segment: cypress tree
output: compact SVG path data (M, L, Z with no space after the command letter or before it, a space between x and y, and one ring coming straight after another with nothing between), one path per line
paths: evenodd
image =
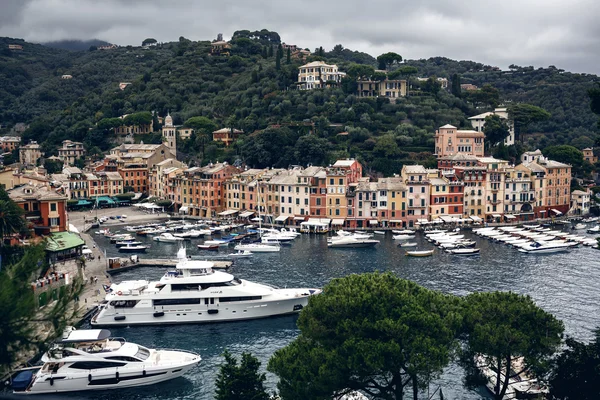
M287 64L290 64L291 62L291 50L288 46L287 53L287 61L286 59Z

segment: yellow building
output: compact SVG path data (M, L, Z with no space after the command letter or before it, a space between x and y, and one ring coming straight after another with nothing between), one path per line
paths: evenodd
M297 85L300 90L307 90L325 88L332 86L338 86L341 82L342 78L346 76L345 72L340 72L337 65L333 64L331 65L321 61L315 61L299 67L298 80Z
M392 99L396 99L400 97L405 97L407 92L407 80L393 80L387 79L383 81L367 80L358 79L357 84L357 93L358 97L384 97Z

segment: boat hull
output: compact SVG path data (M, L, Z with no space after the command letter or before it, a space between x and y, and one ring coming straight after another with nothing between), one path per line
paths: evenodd
M117 314L114 309L101 310L90 320L93 326L145 325L207 323L237 321L272 317L299 313L308 303L309 296L295 297L290 295L290 297L271 301L259 301L208 305L202 304L187 304L183 306L161 306L126 309L119 309ZM125 319L115 320L115 317L121 317L125 315Z
M134 371L128 371L127 368L120 368L119 373L119 379L116 379L116 375L112 368L107 371L91 370L84 370L80 373L69 376L65 376L64 379L56 379L65 374L57 373L51 383L49 375L37 379L28 391L20 392L13 392L16 394L44 394L70 392L97 390L110 390L115 389L150 385L170 380L181 376L195 366L199 361L189 363L185 365L166 367L158 367L146 366L144 375L143 370L138 368ZM91 374L92 380L88 380Z

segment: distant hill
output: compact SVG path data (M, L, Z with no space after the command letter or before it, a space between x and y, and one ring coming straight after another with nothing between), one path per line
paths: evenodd
M88 50L92 46L96 46L96 47L109 45L111 43L97 39L92 39L90 40L65 40L57 41L42 43L42 45L53 48L66 50L73 51L84 51Z
M412 96L392 102L384 98L363 98L356 96L352 80L347 78L339 89L295 91L299 65L320 59L338 65L341 71L349 71L353 62L376 66L376 59L367 54L336 46L321 56L298 60L284 54L280 62L276 61L276 46L249 35L232 39L231 57L210 56L211 41L193 41L183 38L176 42L160 43L152 47L130 46L88 52L90 46L107 44L101 41L62 41L60 49L0 36L0 123L9 127L18 122L31 124L23 136L23 141L38 140L48 154L53 154L64 139L82 141L88 150L105 151L115 144L116 139L110 128L121 115L154 110L162 117L170 112L175 124L182 124L191 117L202 116L218 127L234 127L247 132L234 145L227 148L204 141L210 131L178 145L178 152L203 163L211 160L242 161L253 167L324 164L346 157L356 157L372 172L390 175L399 171L404 164L417 162L435 167L433 152L435 129L447 123L460 127L470 127L468 117L490 110L490 105L474 104L468 92L455 95L450 91L421 87L415 78L434 76L452 79L456 73L462 82L482 87L488 83L498 90L500 104L524 102L543 107L552 114L551 119L529 126L526 149L568 143L580 148L593 146L597 136L597 117L591 112L587 91L598 77L594 75L572 73L552 67L540 68L514 66L506 72L472 61L457 61L441 57L417 60L406 59L402 66L414 66L418 72L412 76ZM121 82L132 83L123 90L118 89ZM11 44L21 45L22 49L8 49ZM276 33L266 31L265 36L279 37ZM306 128L307 121L314 122L314 128ZM148 144L151 137L139 138ZM307 136L309 130L316 134Z

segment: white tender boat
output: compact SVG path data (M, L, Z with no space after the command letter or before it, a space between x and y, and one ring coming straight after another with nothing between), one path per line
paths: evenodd
M385 231L381 231L377 230L372 232L375 234L380 235L385 235Z
M404 234L399 234L397 235L393 235L393 239L396 240L406 240L413 239L414 237L414 235Z
M149 385L179 377L199 363L202 359L199 355L191 352L178 350L157 350L127 342L122 338L110 338L110 331L103 329L71 330L63 340L53 345L49 351L42 356L44 364L40 367L20 370L11 381L14 394L35 394L114 389Z
M434 252L433 248L432 250L412 251L406 251L406 256L417 257L423 257L432 256Z
M247 251L237 251L239 252L229 254L228 257L239 258L247 258L252 256L253 254L252 252L245 250Z
M476 255L480 253L480 249L478 248L454 248L456 249L451 249L447 250L450 254L457 255L464 255L468 256L472 255Z
M308 304L309 297L321 293L321 289L301 288L279 289L267 285L240 279L228 273L212 270L213 263L208 261L188 260L183 247L177 254L178 262L175 270L168 271L159 281L151 282L143 280L129 281L111 285L110 292L91 321L93 326L195 323L234 321L297 313Z
M352 236L347 236L332 240L328 242L327 246L331 248L357 248L372 247L378 244L380 242L377 240L365 238L359 238Z
M393 235L394 234L403 235L415 235L416 233L416 231L412 230L404 229L406 230L392 230Z
M587 233L596 233L600 232L600 225L596 225L598 226L595 226L587 230Z
M409 247L416 247L418 245L417 242L404 242L399 245L399 246L404 248Z
M549 243L550 242L538 242L537 241L528 243L519 246L519 251L524 253L533 254L546 254L569 251L568 250L573 245L562 241Z
M582 223L580 223L576 224L573 228L573 229L578 230L582 230L586 228L586 225Z
M249 251L253 253L265 253L280 252L281 247L277 244L255 243L243 243L237 244L234 248L234 250L239 251Z
M129 243L125 245L118 248L119 252L144 252L151 246L147 246L145 245Z
M173 243L177 242L182 241L185 239L180 237L176 237L172 234L167 232L163 232L159 236L153 237L154 242L155 241L169 243Z

